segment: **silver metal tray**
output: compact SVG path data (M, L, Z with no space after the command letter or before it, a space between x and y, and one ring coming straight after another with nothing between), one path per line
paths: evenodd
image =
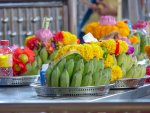
M0 86L14 86L27 85L31 85L29 84L34 83L38 76L37 75L34 75L30 76L26 76L12 77L0 77Z
M137 88L144 85L146 79L150 77L145 76L147 77L139 78L124 78L116 81L114 86L111 87L111 89L119 89L132 88Z
M66 87L62 88L64 87L52 87L42 86L38 84L32 84L30 85L34 87L36 92L38 96L51 97L66 96L82 96L97 95L103 95L108 94L110 88L107 84L107 86L94 86L78 87L70 87L64 88Z

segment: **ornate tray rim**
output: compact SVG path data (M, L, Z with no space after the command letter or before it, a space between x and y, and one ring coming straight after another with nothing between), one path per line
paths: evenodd
M141 78L123 78L116 81L114 86L109 89L132 89L132 88L137 88L144 85L145 82L144 82L147 78L150 78L150 76L146 76ZM124 82L126 82L126 81L132 81L133 80L134 81L134 80L137 80L138 81L136 86L134 86L134 83L133 86L132 85L131 86L128 86ZM122 82L123 83L118 85L117 82L120 82L121 83ZM143 83L141 85L139 84L142 81ZM121 85L123 85L121 86ZM143 80L143 81L142 80ZM126 85L126 86L125 85Z
M40 75L23 75L25 76L20 76L6 77L2 77L1 75L0 80L0 86L20 86L29 85L35 81L39 76ZM29 79L29 81L25 81L25 79Z
M25 75L23 76L19 76L7 77L9 76L4 77L0 76L0 80L2 78L8 79L6 78L10 79L13 78L11 79L17 78L15 79L20 78L24 78L22 77L27 78L31 77L30 78L37 76L36 77L40 76L38 75Z
M110 89L110 86L108 85L94 86L90 86L74 87L54 87L42 86L38 83L33 83L29 86L31 86L35 89L36 93L38 96L49 97L62 97L67 96L71 97L84 96L101 95L109 94L108 93ZM103 90L100 90L100 88L103 88ZM66 91L66 92L64 91L65 89ZM86 91L87 89L87 93Z
M74 89L79 88L95 88L104 87L108 86L109 88L109 85L105 85L95 86L89 86L75 87L54 87L42 86L38 83L32 83L31 86L36 87L44 88L57 89L71 89L76 88Z

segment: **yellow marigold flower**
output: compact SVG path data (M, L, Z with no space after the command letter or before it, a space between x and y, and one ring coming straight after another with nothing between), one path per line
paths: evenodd
M137 36L133 35L134 36L130 37L130 41L132 44L136 44L139 43L139 40Z
M122 78L123 74L122 69L118 66L112 66L112 74L111 81L114 81L119 79Z
M128 44L124 41L120 40L118 40L119 44L119 53L117 54L121 54L127 52L128 48Z
M95 44L99 46L101 46L101 42L91 42L91 44Z
M112 55L108 54L107 58L104 60L104 64L105 68L109 67L113 67L112 66L114 63L114 59Z
M101 46L104 47L106 47L108 50L109 54L111 54L115 53L116 47L116 41L112 39L108 39L110 40L104 40L101 42Z
M80 54L85 56L82 57L86 58L84 59L88 61L94 58L93 49L91 45L89 44L83 44L84 46L84 54L82 53Z
M104 52L103 51L101 47L96 44L89 44L91 45L93 49L93 53L94 57L96 57L98 59L102 59L103 57Z
M76 47L75 47L77 51L82 55L80 56L85 56L84 53L85 53L84 49L84 45L82 44L78 44L80 45L76 45Z
M55 60L57 60L61 59L61 58L66 56L67 55L71 53L79 53L84 59L88 61L94 58L95 57L98 59L102 59L103 57L103 53L104 53L102 49L99 45L95 44L75 44L73 45L67 45L59 49L57 54L55 58Z
M144 50L150 60L150 45L146 45L144 48Z
M57 54L55 58L57 60L61 59L63 56L64 56L70 51L71 45L66 45L68 46L65 46L59 49Z
M63 42L64 45L73 44L77 44L77 37L69 32L64 31L62 32L64 37Z

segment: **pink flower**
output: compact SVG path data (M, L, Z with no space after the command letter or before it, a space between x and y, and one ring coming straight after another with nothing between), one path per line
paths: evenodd
M49 42L47 41L53 37L53 35L49 29L41 28L43 29L38 30L35 34L37 38L41 40L41 41L45 43L45 42Z
M20 46L16 45L14 45L10 47L12 51L14 51Z

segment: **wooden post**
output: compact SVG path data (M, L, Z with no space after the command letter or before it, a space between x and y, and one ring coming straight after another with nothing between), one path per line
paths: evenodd
M76 10L77 5L77 1L75 0L68 0L68 15L69 21L68 19L69 23L69 31L75 34L77 34L77 8Z

